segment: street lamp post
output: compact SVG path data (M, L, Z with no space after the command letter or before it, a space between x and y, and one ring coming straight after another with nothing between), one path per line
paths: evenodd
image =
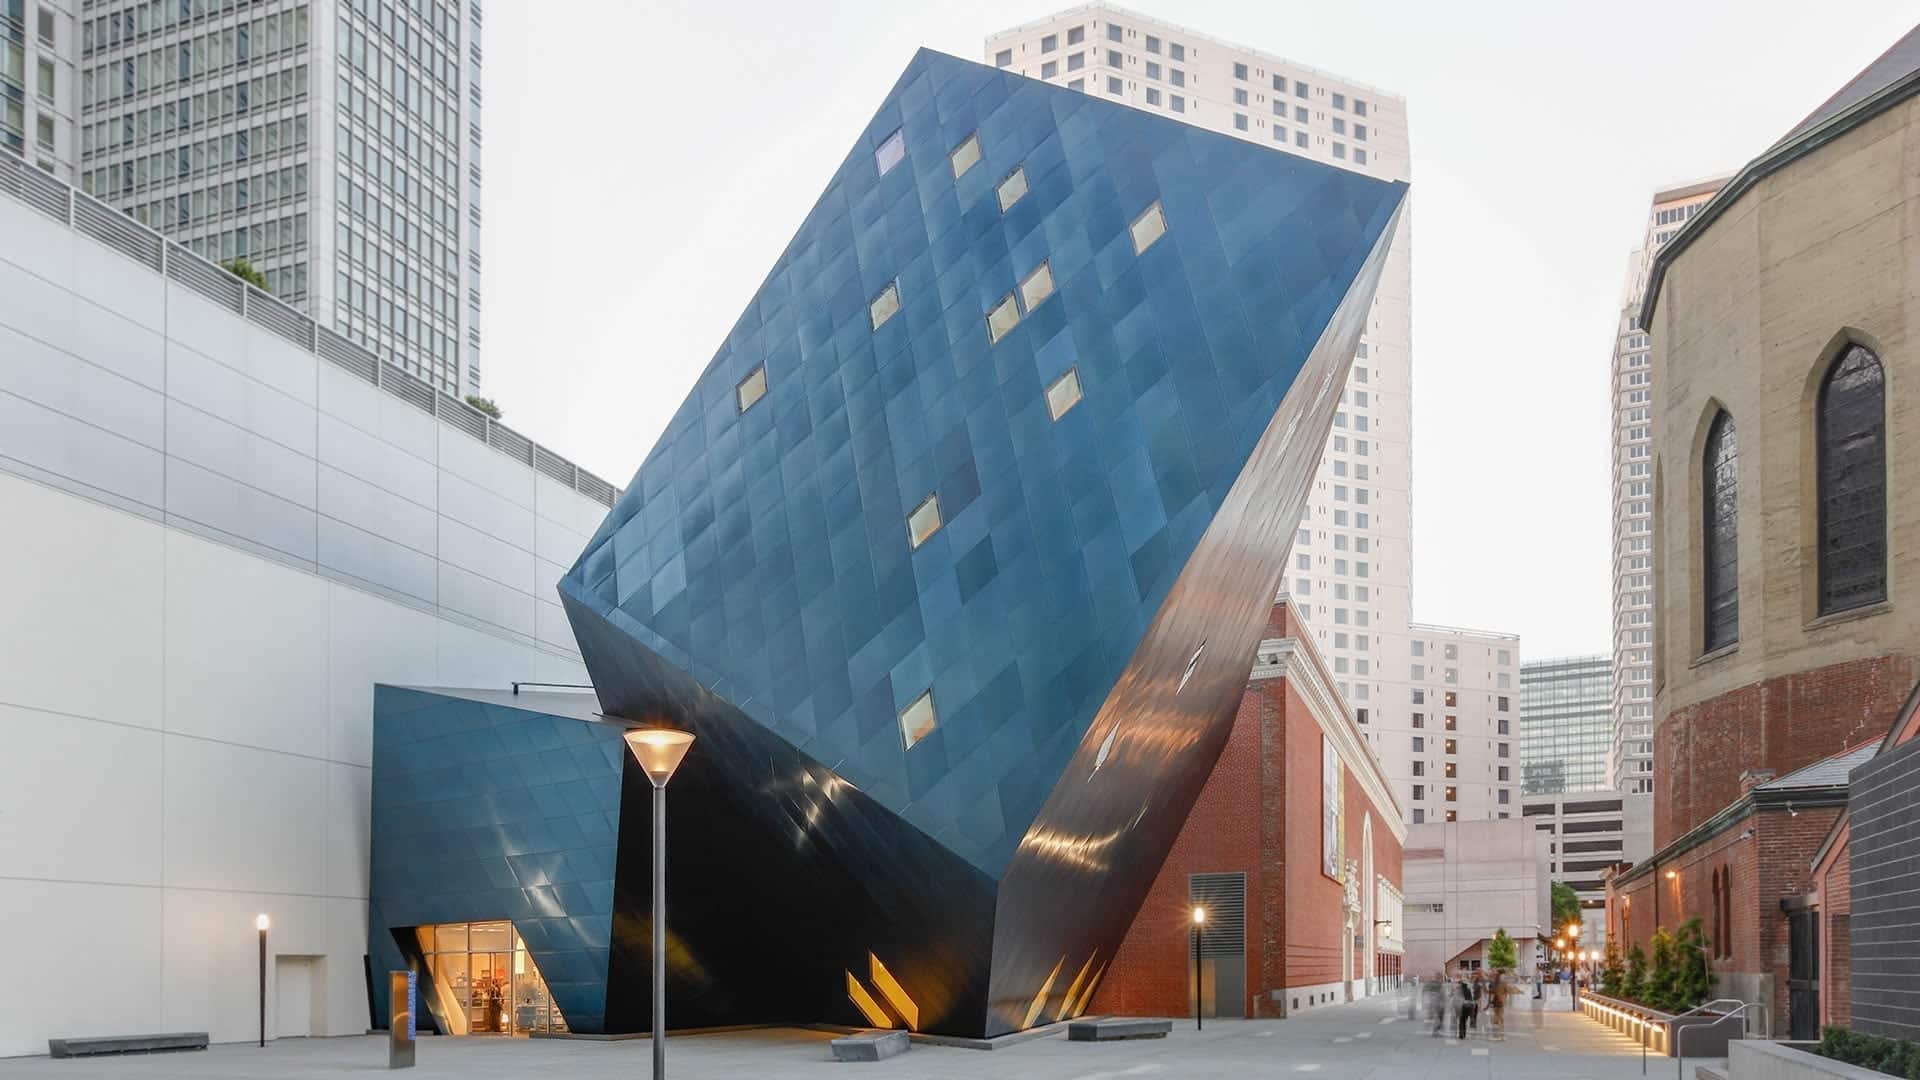
M262 912L256 916L256 926L258 933L259 1022L259 1048L265 1048L267 980L266 967L270 917Z
M1576 920L1569 923L1565 929L1566 936L1574 947L1572 962L1569 966L1572 974L1571 1011L1578 1011L1579 1003L1579 981L1580 977L1579 964L1582 954L1577 947L1582 925Z
M1205 922L1206 914L1204 908L1196 906L1192 910L1192 930L1194 973L1196 1032L1203 1029L1202 1016L1203 1012L1202 1003L1204 984L1202 979L1200 934Z
M626 732L625 741L653 785L652 883L652 1052L654 1080L665 1080L665 1040L666 785L684 758L694 740L692 733L668 728L642 728Z

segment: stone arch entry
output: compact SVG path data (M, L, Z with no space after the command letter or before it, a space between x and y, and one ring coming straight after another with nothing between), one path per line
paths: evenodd
M1363 815L1360 886L1361 890L1361 926L1363 933L1362 979L1368 995L1377 992L1377 938L1376 891L1371 816L1369 812Z

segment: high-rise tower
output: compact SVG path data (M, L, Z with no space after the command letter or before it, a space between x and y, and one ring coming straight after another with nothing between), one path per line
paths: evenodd
M330 328L452 394L476 393L480 383L480 6L477 0L267 0L243 5L232 0L102 0L90 3L0 0L0 80L30 59L40 86L16 124L13 105L0 107L0 142L215 262L244 259L264 276L269 290ZM20 65L6 38L31 21Z
M1288 561L1287 591L1309 624L1340 688L1361 721L1412 822L1519 815L1518 637L1411 622L1411 205L1401 218ZM1346 170L1392 181L1412 179L1406 99L1354 80L1105 3L1092 3L988 36L983 58L999 67Z
M1626 792L1653 791L1652 570L1652 529L1653 469L1651 453L1652 378L1648 337L1638 320L1653 255L1722 187L1725 177L1670 188L1654 193L1642 243L1631 253L1613 351L1610 387L1612 425L1612 699L1613 735L1610 757L1613 786Z

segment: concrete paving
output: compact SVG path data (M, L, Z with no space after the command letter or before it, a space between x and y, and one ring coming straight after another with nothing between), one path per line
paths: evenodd
M878 1063L835 1063L828 1047L830 1033L785 1029L676 1037L668 1042L669 1072L677 1080L782 1080L811 1077L939 1079L1012 1076L1027 1080L1167 1080L1178 1078L1309 1076L1347 1080L1626 1080L1642 1075L1638 1045L1581 1015L1510 1008L1504 1040L1473 1036L1463 1042L1431 1036L1429 1023L1406 1020L1404 1002L1383 998L1347 1005L1328 1006L1282 1021L1210 1021L1199 1033L1184 1019L1166 1039L1109 1043L1068 1042L1064 1032L987 1052L918 1044L907 1053ZM251 1045L223 1045L206 1052L90 1060L0 1059L0 1080L227 1080L320 1080L385 1071L385 1040L381 1037L281 1040L263 1050ZM499 1080L532 1077L584 1080L632 1080L650 1075L650 1043L426 1038L418 1046L418 1063L407 1080ZM1656 1080L1675 1075L1675 1061L1654 1057L1647 1073Z

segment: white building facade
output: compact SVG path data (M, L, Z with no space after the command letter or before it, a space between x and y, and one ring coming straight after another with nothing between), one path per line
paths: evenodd
M1654 194L1642 243L1631 253L1612 355L1610 387L1612 458L1610 494L1612 509L1612 722L1611 773L1613 786L1622 792L1645 793L1653 791L1653 651L1652 528L1653 478L1651 424L1654 394L1648 336L1637 320L1653 255L1716 194L1725 177L1666 189Z
M49 1037L203 1030L220 1042L256 1035L256 914L270 916L268 1036L361 1034L369 1023L365 972L373 687L377 682L503 688L512 680L583 684L586 676L553 586L606 514L616 489L359 348L10 154L0 154L0 503L0 854L0 915L12 928L17 977L0 982L0 1056L46 1053Z
M1411 209L1403 213L1295 543L1284 591L1307 620L1343 694L1363 723L1411 822L1517 813L1520 789L1517 733L1512 735L1508 759L1496 758L1502 714L1516 733L1517 711L1498 712L1498 697L1517 695L1518 638L1411 623L1411 220ZM1386 180L1411 180L1407 104L1404 98L1341 76L1104 3L1081 5L986 38L983 58L997 67L1127 104L1288 153ZM1449 692L1457 699L1453 715L1488 737L1456 740L1454 802L1446 802L1446 778L1427 769L1447 762L1423 747L1435 732L1422 725ZM1426 651L1442 656L1450 646L1460 656L1456 663L1434 663ZM1449 668L1464 682L1444 683Z
M15 48L29 87L22 116L0 104L0 142L59 179L80 187L214 262L244 259L267 278L269 292L448 394L479 392L481 8L477 0L257 0L98 0L0 0L0 43L0 88L0 101L9 93Z
M1546 837L1517 816L1509 820L1444 822L1410 826L1403 854L1406 972L1427 979L1453 966L1476 968L1482 965L1486 941L1502 929L1518 943L1519 973L1532 973L1542 953L1540 939L1551 936L1550 877Z

